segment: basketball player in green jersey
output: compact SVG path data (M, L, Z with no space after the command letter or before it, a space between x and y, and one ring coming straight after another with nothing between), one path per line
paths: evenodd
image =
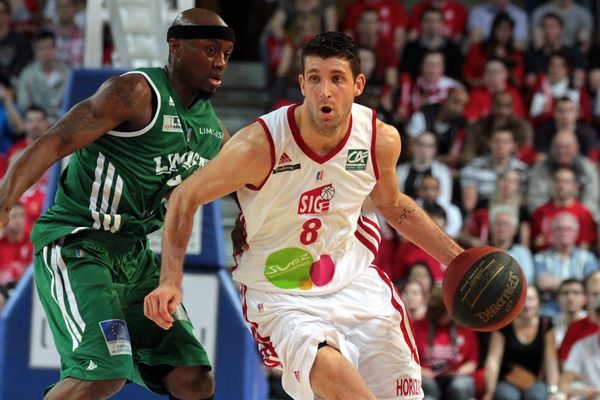
M228 136L207 100L220 85L234 44L234 33L219 16L207 10L197 8L183 11L168 30L169 59L166 68L144 68L107 80L94 95L78 104L25 151L11 166L0 187L0 227L6 225L9 211L22 194L57 160L73 153L69 165L61 175L55 205L36 222L32 234L35 251L35 282L61 357L61 381L48 391L45 399L104 399L119 391L128 380L175 399L211 399L214 393L214 382L207 354L195 336L185 310L181 307L173 313L177 326L166 331L145 318L143 312L143 297L158 285L159 265L147 242L146 236L162 226L168 194L174 187L215 156Z

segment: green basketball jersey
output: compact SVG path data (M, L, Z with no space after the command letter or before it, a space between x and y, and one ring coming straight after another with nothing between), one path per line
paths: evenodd
M210 101L200 99L189 110L184 106L168 80L165 70L161 68L141 68L128 73L140 73L146 78L157 97L157 109L150 124L141 130L133 132L110 131L95 141L73 154L67 167L61 175L54 205L35 224L31 235L36 251L55 240L83 229L94 229L141 239L162 226L165 212L166 194L218 153L223 139L223 133Z

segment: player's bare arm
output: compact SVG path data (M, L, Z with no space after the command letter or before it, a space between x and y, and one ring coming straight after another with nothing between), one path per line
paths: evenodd
M97 139L111 129L140 129L150 122L152 111L150 106L151 98L150 88L144 78L139 75L127 75L113 78L104 83L93 96L79 103L28 148L23 151L11 165L0 187L0 226L4 226L8 220L8 214L13 205L28 188L35 183L52 164Z
M218 118L218 121L221 128L222 134L223 132L223 137L221 145L221 150L223 147L230 138L231 137L227 129L221 120L221 119Z
M464 250L450 238L411 198L399 191L396 174L396 163L399 157L401 147L399 134L395 128L378 120L375 154L379 172L379 179L370 196L374 205L389 224L397 230L406 238L424 249L441 262L447 265L456 256Z
M147 296L144 303L144 314L164 329L170 328L173 321L170 315L181 302L181 285L185 252L191 234L193 217L200 206L225 196L248 184L258 186L267 178L272 167L271 147L263 128L258 122L244 128L231 138L216 157L177 187L170 197L164 224L161 274L159 287Z

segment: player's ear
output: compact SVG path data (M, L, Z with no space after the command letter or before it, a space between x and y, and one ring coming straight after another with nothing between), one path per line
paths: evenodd
M171 53L179 57L181 55L182 47L182 42L179 40L172 38L168 40L169 49L170 53Z
M365 74L361 73L356 77L355 82L355 97L358 97L363 91L365 87L366 83L366 79Z
M298 78L299 84L301 91L302 95L305 95L304 84L305 82L303 74L299 74Z

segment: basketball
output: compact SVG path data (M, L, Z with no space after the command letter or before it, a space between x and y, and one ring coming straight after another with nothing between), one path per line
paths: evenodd
M520 311L525 301L527 284L522 270L518 263L507 253L497 248L489 246L482 246L466 250L458 256L449 264L444 276L442 287L444 303L447 309L455 320L460 324L477 331L490 331L499 329L511 322Z

